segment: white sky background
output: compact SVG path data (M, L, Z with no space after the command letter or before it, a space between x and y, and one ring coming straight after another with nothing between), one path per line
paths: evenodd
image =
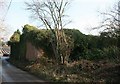
M65 27L68 28L72 28L79 29L82 33L87 34L91 34L95 35L98 34L98 31L90 31L92 27L94 27L98 26L100 21L102 20L102 15L97 11L104 12L108 12L113 9L114 4L119 0L72 0L70 6L69 5L67 12L66 10L67 15L68 15L70 16L66 19L68 19L72 20L72 23L71 23ZM35 25L34 21L31 19L30 18L31 13L25 10L26 6L25 7L24 1L31 1L29 0L13 0L10 8L6 17L5 22L9 28L8 27L9 31L7 38L9 38L13 33L15 31L18 29L22 30L22 27L20 26L24 26L26 24L30 24ZM11 0L7 0L8 2ZM6 37L5 34L4 37Z

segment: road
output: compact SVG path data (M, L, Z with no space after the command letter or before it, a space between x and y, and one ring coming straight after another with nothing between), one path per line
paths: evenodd
M0 73L1 76L0 77L2 77L0 83L1 81L4 82L14 82L12 83L19 82L24 82L25 83L30 82L34 82L34 84L37 83L41 82L41 83L45 81L41 80L38 78L31 75L26 72L19 69L12 65L8 62L5 60L8 58L2 57L0 60L1 63L2 61L2 65L0 62L0 69L1 75Z

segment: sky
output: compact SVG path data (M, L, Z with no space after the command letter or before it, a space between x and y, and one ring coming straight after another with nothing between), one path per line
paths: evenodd
M71 4L69 6L67 11L66 12L67 16L68 15L70 16L66 19L70 19L72 22L65 27L68 28L72 28L80 30L82 33L86 34L90 34L97 35L99 31L97 30L92 30L92 28L98 26L102 20L103 18L101 14L99 13L102 12L108 12L113 9L114 4L119 0L71 0ZM2 36L8 39L9 39L9 38L13 33L15 31L18 29L21 31L22 30L22 26L24 26L26 24L30 24L36 26L36 24L34 20L30 18L31 13L26 10L24 9L26 9L26 5L23 3L27 1L29 2L31 0L12 0L12 3L8 12L5 18L5 24L7 25L8 29L7 33L6 33ZM10 0L7 0L7 1L9 5ZM7 4L6 7L8 6Z

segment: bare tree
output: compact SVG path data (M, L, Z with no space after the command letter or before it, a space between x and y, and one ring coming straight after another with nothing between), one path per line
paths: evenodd
M63 29L66 24L70 22L65 23L67 22L64 22L64 18L66 15L65 16L65 11L69 3L69 1L67 0L43 0L45 1L39 0L32 0L32 2L30 3L26 3L27 5L27 10L29 10L34 14L32 14L35 18L40 20L42 22L46 29L50 29L52 33L53 38L51 38L51 42L52 46L56 59L58 63L63 63L64 65L65 61L65 57L67 61L69 54L70 56L70 52L72 49L72 41L73 43L72 39L70 42L70 38L67 36L65 34Z
M102 21L100 26L98 27L93 28L96 29L104 28L103 32L108 32L110 36L110 37L114 37L112 36L117 37L120 35L119 31L120 33L120 2L116 3L118 4L114 4L116 5L112 8L114 9L109 12L100 13L105 16L104 17L103 21Z
M4 25L3 18L5 5L5 1L1 0L0 3L0 31L4 31Z
M1 0L0 3L0 9L4 7L5 0Z
M7 0L0 0L0 37L3 37L1 38L6 37L8 37L6 36L10 33L8 33L9 31L5 22L5 19L9 10L11 3L12 0L8 3ZM1 33L1 31L2 31L2 32Z
M101 36L104 37L114 38L116 42L116 46L119 47L120 47L120 1L116 3L115 4L113 7L113 9L108 12L101 13L104 17L103 21L101 22L100 26L93 28L94 29L102 29L104 30L100 32Z

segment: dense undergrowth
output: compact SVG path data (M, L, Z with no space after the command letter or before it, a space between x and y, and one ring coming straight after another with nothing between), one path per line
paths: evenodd
M102 83L111 82L115 82L113 83L119 82L120 70L120 61L114 60L115 61L106 60L96 61L98 62L94 61L91 61L83 59L80 59L82 60L72 62L67 65L62 65L58 66L54 61L44 57L44 58L39 59L39 61L33 62L22 62L14 60L10 60L10 62L18 67L43 79L44 80L52 82L54 81L59 82L83 82L81 83L86 82L104 82Z

